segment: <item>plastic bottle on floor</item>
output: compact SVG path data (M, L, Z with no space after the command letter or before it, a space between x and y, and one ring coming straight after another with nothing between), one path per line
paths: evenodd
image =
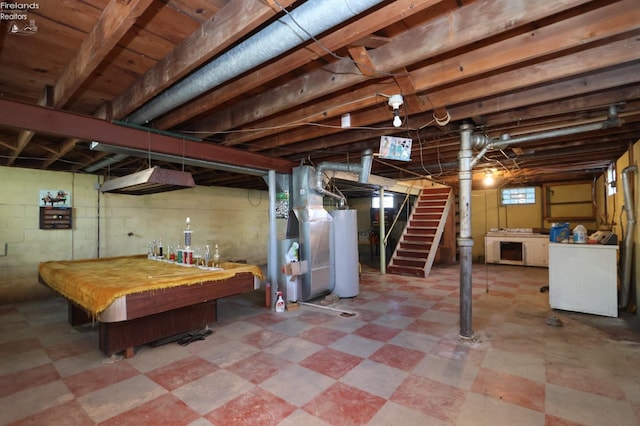
M275 306L276 312L284 312L285 310L285 303L282 296L282 292L277 292L277 298Z

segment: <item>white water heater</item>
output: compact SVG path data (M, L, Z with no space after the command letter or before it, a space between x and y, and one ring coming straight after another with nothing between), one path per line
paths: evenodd
M333 291L338 297L343 298L356 297L359 293L359 266L358 243L357 220L357 210L350 209L348 210L335 210L330 213L333 217L332 238L332 254L334 262L334 271L335 283Z

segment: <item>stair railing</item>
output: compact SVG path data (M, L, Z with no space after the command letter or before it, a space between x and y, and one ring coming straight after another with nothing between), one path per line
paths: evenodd
M404 199L402 204L399 209L397 215L395 215L394 219L390 227L389 226L389 230L385 236L383 241L386 247L387 241L393 229L396 224L401 213L410 196L410 192L407 192ZM412 185L410 189L412 189L413 185L413 182Z

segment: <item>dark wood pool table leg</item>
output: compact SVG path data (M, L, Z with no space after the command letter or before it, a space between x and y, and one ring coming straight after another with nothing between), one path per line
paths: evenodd
M92 322L92 319L88 313L77 305L70 301L68 301L68 321L71 326L77 326L87 324Z
M126 321L106 323L102 321L99 325L99 349L108 356L124 350L127 358L133 356L135 347L178 334L204 328L208 324L215 322L217 317L216 312L216 300L201 303Z

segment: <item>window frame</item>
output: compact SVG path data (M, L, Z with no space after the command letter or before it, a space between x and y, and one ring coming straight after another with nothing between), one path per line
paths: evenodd
M500 188L500 206L528 206L537 204L536 187L534 186L528 186L526 187L520 187ZM518 198L510 196L506 201L505 197L505 192L522 192L520 199L524 199L524 202L504 202L511 200L517 200ZM533 199L531 202L529 195L533 195ZM519 195L517 194L511 194L514 195Z
M395 200L393 195L391 195L385 194L384 199L383 205L384 209L391 209L395 207ZM374 209L380 209L380 201L381 196L374 196L372 197L371 198L371 208ZM377 206L374 205L375 201L376 199L377 201Z

